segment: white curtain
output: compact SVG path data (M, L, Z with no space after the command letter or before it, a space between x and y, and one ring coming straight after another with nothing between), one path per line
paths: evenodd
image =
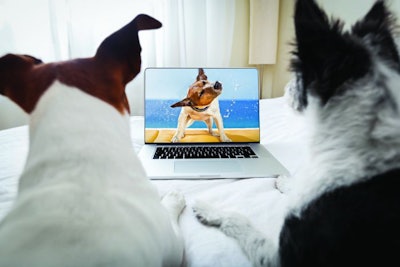
M213 66L217 67L222 66L227 66L230 61L231 51L232 45L233 27L235 19L235 1L229 0L170 0L166 0L163 10L161 18L166 26L161 36L163 45L158 47L161 56L158 64L162 65L177 66Z
M54 41L55 47L56 60L93 56L99 44L109 35L129 22L138 14L143 13L150 15L160 20L158 13L159 6L155 4L160 1L145 0L57 0L49 0L51 11L50 15L53 26L51 30ZM142 48L142 70L148 66L154 66L156 61L155 50L157 45L156 38L156 34L158 30L140 32L140 40ZM127 93L133 115L143 114L143 70L132 82L127 85Z
M163 24L162 29L140 32L140 39L143 50L142 55L142 69L151 66L197 66L210 66L217 67L229 65L231 53L233 29L235 17L235 1L228 0L83 0L0 0L0 55L8 52L30 54L48 62L80 57L88 57L93 55L100 42L111 33L127 23L140 13L146 13L160 20ZM133 114L143 114L143 72L127 86L127 92Z
M277 53L279 21L279 0L250 0L250 14L249 49L249 64L275 64L277 59Z
M224 67L229 66L238 67L249 66L249 56L252 52L252 44L249 40L252 21L262 21L267 16L261 12L254 12L255 3L265 6L280 0L28 0L0 0L0 57L6 53L18 53L29 54L39 58L46 62L65 60L78 57L89 57L93 55L101 41L110 34L132 20L137 14L144 13L150 15L161 21L164 25L161 29L139 32L142 49L142 72L127 86L127 93L133 115L143 115L144 80L143 71L145 67ZM0 95L0 129L26 123L28 118L23 112L5 98ZM278 41L267 37L269 43Z

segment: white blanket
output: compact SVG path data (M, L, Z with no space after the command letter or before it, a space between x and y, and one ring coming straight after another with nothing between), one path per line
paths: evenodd
M271 221L278 217L286 200L285 196L275 189L275 178L258 178L256 179L230 179L208 180L183 180L153 181L159 190L160 196L171 190L179 190L183 192L188 202L180 221L185 240L187 266L227 266L231 267L238 266L243 267L251 265L234 240L225 236L216 229L203 226L194 217L191 207L193 202L197 199L208 202L216 207L239 212L246 216L263 232L268 235L276 235L279 231ZM270 152L287 167L292 175L296 173L304 161L305 153L305 125L302 117L294 113L286 104L284 98L260 100L261 143L265 145ZM0 131L0 221L10 209L17 192L18 177L23 168L28 148L28 127L24 126ZM132 116L131 121L131 135L134 148L138 152L143 144L143 116Z

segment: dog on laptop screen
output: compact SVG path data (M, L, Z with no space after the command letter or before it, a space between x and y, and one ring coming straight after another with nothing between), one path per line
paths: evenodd
M221 142L231 142L231 139L225 134L222 117L220 111L218 97L222 92L222 84L218 81L213 83L209 81L203 69L199 68L198 74L194 83L189 87L187 95L184 99L171 105L172 108L178 107L182 107L178 120L178 124L177 129L171 141L175 143L180 141L185 136L185 129L191 125L195 121L203 121L206 123L209 133L214 136L219 136ZM213 132L212 127L214 120L218 129L218 134Z
M399 266L400 235L400 59L395 40L396 19L383 0L376 1L368 13L347 31L343 31L343 21L330 19L314 0L297 0L295 6L294 18L296 41L291 65L296 77L290 93L295 97L296 106L311 122L310 161L302 172L292 179L292 188L288 193L288 204L285 217L281 219L281 230L276 239L268 238L254 228L246 218L229 212L219 211L203 203L198 203L194 208L197 217L203 224L219 228L227 235L236 238L254 266Z

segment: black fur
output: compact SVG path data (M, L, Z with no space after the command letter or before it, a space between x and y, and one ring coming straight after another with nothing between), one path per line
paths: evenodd
M355 24L352 29L352 33L362 39L369 39L369 45L376 50L379 57L383 58L395 69L400 73L400 59L393 36L395 31L396 19L387 9L384 1L377 1L362 21Z
M389 64L400 71L400 59L392 35L394 28L394 18L387 9L383 1L377 1L369 13L352 28L352 32L343 32L343 23L339 20L329 20L327 16L314 1L306 0L297 0L295 14L296 50L292 53L296 56L291 63L291 69L297 73L297 78L301 83L301 93L298 100L303 107L307 107L307 93L315 94L320 97L322 105L326 104L334 95L341 95L341 91L350 86L344 86L359 79L368 74L372 66L372 59L370 53L366 48L366 42L372 49L377 51L377 55L387 60Z
M301 267L320 266L364 266L400 266L399 252L400 244L400 169L397 169L352 186L338 189L326 194L314 201L302 212L300 217L291 216L286 219L280 238L280 255L282 267L291 266Z

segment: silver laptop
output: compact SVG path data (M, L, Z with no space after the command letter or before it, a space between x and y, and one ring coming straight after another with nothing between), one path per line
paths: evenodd
M259 104L259 89L258 72L256 68L147 68L144 73L145 81L144 144L139 156L148 175L152 179L199 179L232 178L274 177L281 174L288 174L287 169L264 148L260 143Z

